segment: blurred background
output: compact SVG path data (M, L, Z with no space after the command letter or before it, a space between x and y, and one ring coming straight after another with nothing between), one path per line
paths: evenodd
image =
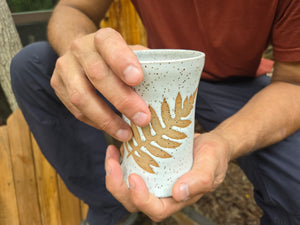
M7 3L10 9L17 28L19 34L21 39L22 45L25 46L35 41L46 40L46 29L48 20L51 14L53 8L58 1L59 0L7 0Z
M47 39L46 34L47 24L50 17L52 11L58 0L7 0L7 3L10 9L13 18L23 46L25 46L33 42ZM3 92L2 88L0 86L0 125L6 124L6 119L11 113L9 106Z

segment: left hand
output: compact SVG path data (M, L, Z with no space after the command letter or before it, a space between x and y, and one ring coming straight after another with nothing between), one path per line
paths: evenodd
M128 211L133 212L141 211L154 221L159 222L185 207L194 203L200 199L205 193L215 190L221 184L225 177L228 165L231 155L230 146L227 141L217 134L211 133L196 134L194 138L194 161L192 170L180 177L173 187L172 193L172 197L166 198L158 198L149 192L143 179L136 174L132 174L128 177L129 189L123 179L122 171L120 165L120 157L119 150L114 146L108 146L105 165L106 173L106 186L116 199L121 202Z

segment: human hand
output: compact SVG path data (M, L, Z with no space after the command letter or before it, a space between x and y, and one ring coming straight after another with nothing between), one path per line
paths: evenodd
M139 46L128 46L119 33L109 28L105 28L99 30L95 33L79 38L73 42L70 49L57 60L56 66L51 79L51 85L59 98L63 103L76 118L92 126L105 131L115 138L121 141L128 141L132 135L132 131L128 124L117 115L113 111L106 103L103 99L98 96L97 90L113 105L123 114L139 126L145 126L150 122L151 114L145 102L135 93L131 87L140 83L143 78L143 72L138 60L132 50L145 49L145 47Z
M128 211L132 212L141 211L154 221L158 222L168 217L186 206L194 203L200 199L202 195L215 189L221 184L225 177L229 160L230 160L231 154L227 141L218 135L212 133L196 134L194 140L194 161L192 169L181 177L178 180L174 185L172 191L172 197L166 198L158 198L149 193L145 183L139 175L131 174L128 179L129 183L129 189L123 179L122 171L120 165L120 155L118 149L114 146L108 146L107 153L105 164L106 174L106 188L112 193L116 199L120 201Z

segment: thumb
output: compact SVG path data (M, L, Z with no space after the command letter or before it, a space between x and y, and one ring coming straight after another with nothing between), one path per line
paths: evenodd
M227 162L225 157L223 158L222 154L218 154L220 151L219 146L214 143L204 143L206 144L195 143L195 149L197 149L194 153L194 161L192 169L181 177L178 180L174 185L172 190L173 198L177 201L184 201L194 197L195 196L201 195L207 192L213 191L223 180L225 176L227 168Z

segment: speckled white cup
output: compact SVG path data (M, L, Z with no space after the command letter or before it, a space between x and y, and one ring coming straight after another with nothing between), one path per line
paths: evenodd
M139 60L144 72L144 80L138 85L133 88L144 100L148 104L152 117L150 124L146 127L142 128L136 126L124 116L123 117L126 122L131 125L134 135L132 140L123 144L124 150L124 154L121 166L122 167L124 180L128 183L128 176L133 173L137 174L142 177L151 193L158 197L167 197L172 196L172 188L176 180L191 169L193 162L193 147L194 125L195 103L198 85L204 64L205 54L199 51L185 50L176 50L167 49L163 50L150 50L134 51Z

